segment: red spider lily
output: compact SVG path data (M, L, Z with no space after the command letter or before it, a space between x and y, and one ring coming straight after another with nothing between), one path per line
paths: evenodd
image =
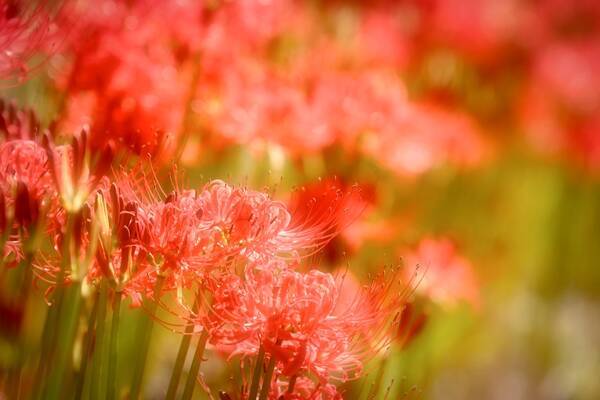
M158 298L153 299L181 320L188 321L196 315L188 305L182 290L204 289L205 281L212 274L228 273L249 262L264 262L275 259L298 259L311 255L327 243L349 221L345 220L347 208L356 192L349 190L346 194L336 188L324 190L305 202L302 207L290 212L282 202L272 200L268 194L226 184L221 181L211 181L199 191L180 189L176 182L174 191L167 196L155 180L133 174L126 174L117 178L110 191L111 201L106 201L108 188L98 192L94 218L96 222L99 239L98 249L89 270L88 281L93 282L105 277L119 290L131 297L134 305L139 305L143 297L153 297L158 280L162 280L160 295L170 293L178 295L175 304L182 309L174 310Z
M30 71L40 66L42 62L31 62L35 55L40 55L44 58L55 53L65 40L67 30L63 24L67 8L64 1L53 2L44 0L31 3L21 0L3 0L0 4L0 46L2 50L0 54L0 80L11 81L17 78L22 81Z
M419 284L416 288L417 292L429 298L433 301L444 305L451 306L462 300L469 302L474 307L478 307L480 302L479 295L479 286L471 263L458 252L455 245L448 239L440 239L426 238L421 241L413 252L406 256L407 267L404 271L407 276L414 275L418 276Z
M435 106L414 104L396 115L396 120L390 124L389 128L377 135L370 135L365 142L364 151L383 165L402 176L412 176L421 174L446 163L455 164L461 166L469 166L478 165L486 158L487 148L474 122L466 115L446 110Z
M53 252L49 254L45 252L38 254L37 260L33 265L38 279L50 285L52 291L54 286L75 281L81 281L87 272L92 259L95 243L95 231L91 228L94 224L94 214L89 204L85 203L76 211L66 213L64 209L60 208L48 217L48 225L47 232L50 236Z
M249 260L269 259L273 257L294 258L305 257L312 254L323 246L339 231L345 217L354 210L347 210L346 202L355 192L344 193L332 187L316 195L300 208L294 201L290 211L282 202L273 200L265 193L226 184L222 181L216 180L207 184L199 192L176 190L163 201L150 199L140 201L147 232L143 244L150 251L154 250L168 261L169 253L178 258L188 257L187 265L219 265L223 261L239 256ZM130 194L137 190L130 186Z
M375 69L352 71L339 71L335 66L323 65L322 55L336 50L318 48L299 60L292 71L282 71L261 60L245 60L232 62L227 67L205 75L199 90L199 109L203 122L214 135L233 142L254 144L264 142L274 144L283 148L292 156L314 153L336 143L352 146L361 133L373 131L378 132L390 119L389 115L404 107L406 102L404 86L396 79L390 79L388 72Z
M63 207L68 212L76 213L89 199L89 195L105 176L110 166L113 154L109 147L97 152L92 152L86 131L82 131L79 135L74 136L70 144L57 146L47 137L45 143L52 173Z
M58 205L56 199L56 189L50 173L47 152L40 143L39 124L33 112L19 109L11 104L7 104L0 100L0 184L2 223L2 241L4 249L3 254L6 260L18 261L22 259L25 243L34 237L36 232L41 233L40 227L45 226L47 222L45 218L40 218L42 214L54 215Z
M235 256L256 257L277 250L277 235L288 225L289 217L282 203L272 201L266 194L228 185L221 181L214 181L208 184L200 191L177 189L167 196L158 185L149 183L144 177L141 183L130 177L126 177L118 183L126 198L139 204L138 214L143 226L143 234L139 244L156 257L156 263L166 270L180 270L195 267L213 267L221 265L223 261Z
M45 149L34 141L18 140L12 140L0 144L0 190L5 193L8 207L14 207L15 221L27 225L37 220L43 201L50 201L50 197L55 194L55 188L48 167L48 158Z
M61 122L66 131L77 131L88 127L91 134L90 140L93 147L101 149L108 144L115 148L126 149L143 156L159 156L179 133L185 108L186 88L189 78L186 74L179 74L180 66L176 58L175 49L170 48L168 25L164 24L164 14L159 16L150 12L150 5L134 1L130 7L118 2L104 1L98 12L81 15L84 21L80 39L73 42L74 62L67 76L59 76L59 84L69 95L66 100L66 112Z
M54 258L44 259L35 265L37 277L52 286L85 279L88 285L96 285L102 280L106 280L114 291L122 292L131 297L135 304L139 304L142 296L152 292L153 284L156 280L157 267L148 261L148 252L140 245L144 227L138 216L138 205L134 202L126 202L119 192L117 187L114 183L109 189L102 188L95 192L95 201L89 200L78 210L71 212L71 230L67 232L64 227L67 218L64 214L56 224L62 226L54 236L54 248L58 254ZM66 233L73 237L72 247L65 248ZM63 259L70 260L68 266L60 265Z
M147 254L143 247L139 246L142 227L137 215L137 204L133 202L126 203L114 183L109 189L104 187L95 192L95 198L86 201L80 209L70 212L70 217L61 214L56 222L58 228L53 238L56 254L52 256L41 256L40 261L34 264L35 272L38 279L50 285L49 291L53 290L56 285L85 280L88 285L96 286L104 279L112 290L130 296L134 305L139 305L143 296L152 293L153 284L156 280L156 267L148 261ZM67 247L63 246L68 234L73 243ZM63 260L68 260L66 266ZM68 224L70 229L64 227Z
M313 239L318 238L316 250L319 250L358 219L368 205L369 199L362 194L368 191L366 187L356 184L350 185L337 178L323 179L316 183L300 187L291 197L288 208L292 211L293 221L301 222L300 230L305 230L305 235L311 235Z
M95 268L89 271L87 278L92 281L97 277L104 277L114 284L117 288L121 288L133 275L132 270L143 267L146 253L138 245L143 231L143 227L138 216L139 205L134 202L126 202L119 192L117 186L113 183L109 191L99 191L96 196L95 215L98 226L98 246L95 256Z
M121 48L118 54L129 54L129 59L114 61L110 58L103 62L117 64L118 69L113 72L112 80L98 89L83 86L80 90L73 86L67 104L67 112L63 124L66 130L77 130L87 126L91 127L92 145L101 148L109 143L112 147L125 148L143 156L156 155L161 151L167 140L173 139L181 123L183 108L181 101L183 94L174 82L174 70L151 61L143 59L131 49L123 48L123 42L118 41L105 45L113 50L117 42ZM105 74L112 69L108 66L85 65L81 67L84 71L97 71L92 73Z
M593 39L550 44L537 52L535 63L533 67L532 78L524 91L521 103L520 116L527 136L536 148L546 153L562 155L595 172L600 168L600 121L596 111L600 105L600 81L595 73L600 65L600 41ZM572 76L573 79L564 80L564 76Z
M251 259L263 256L285 253L295 248L287 248L285 238L290 221L290 216L284 204L270 199L267 194L238 187L233 187L221 181L213 181L204 187L199 196L202 212L200 223L207 231L211 232L211 244L217 252L223 251L227 255L239 254ZM302 248L300 243L297 248Z
M444 43L477 60L486 60L493 59L502 54L503 47L515 40L523 24L527 21L528 11L524 3L518 0L509 0L501 2L490 0L483 0L469 1L469 3L444 0L435 0L424 21L422 29L430 30L431 40L435 43Z
M383 165L404 176L418 175L445 163L471 166L479 163L485 158L486 148L475 122L463 115L438 107L409 103L406 94L406 89L393 70L400 61L391 61L383 66L379 63L354 61L342 44L328 37L313 39L311 35L319 31L320 18L314 17L308 21L310 28L299 32L300 37L309 43L308 48L295 52L289 67L285 69L261 53L239 56L232 59L224 68L223 63L209 64L203 71L195 105L204 127L220 143L234 142L253 145L259 148L283 148L286 154L296 157L320 151L334 144L339 144L351 151L357 147ZM375 14L375 20L385 19L386 23L382 29L393 29L394 22L392 14L386 14L387 19ZM360 42L369 39L368 29L364 35L359 34L357 47L361 57L353 57L363 61ZM385 39L377 43L386 46Z
M373 65L389 65L402 70L406 68L416 47L412 40L417 30L417 24L411 20L410 12L415 11L408 7L395 9L374 6L366 8L360 12L360 24L357 31L356 61Z
M41 133L40 124L33 110L23 109L19 108L13 103L0 99L0 133L4 141L13 140L34 140L38 141L41 137L42 131Z
M334 265L338 263L340 255L348 250L354 251L367 241L376 239L381 241L391 238L394 230L391 224L380 222L373 222L368 220L377 202L377 197L374 186L368 183L350 184L337 177L320 180L306 184L293 195L289 205L297 219L302 219L315 212L315 203L332 204L328 209L321 209L333 221L331 225L332 231L340 234L325 246L325 253Z
M397 273L387 282L379 280L370 286L360 289L351 301L340 301L339 287L333 275L313 270L305 274L290 270L285 266L270 264L246 269L245 277L227 276L212 289L213 303L205 322L212 343L229 351L231 355L240 354L245 356L256 355L261 347L276 360L278 375L292 376L306 372L314 373L322 380L336 379L344 381L360 376L365 361L387 347L393 335L388 329L402 310L407 293L398 280Z
M5 193L9 205L13 205L19 183L23 185L33 201L39 202L43 198L51 195L54 190L48 162L48 156L40 141L41 137L40 125L32 111L18 109L12 104L8 104L0 99L0 133L1 137L0 146L0 189Z
M249 0L242 2L217 2L211 7L209 1L204 4L211 19L206 18L205 34L202 44L202 51L209 57L221 61L228 59L235 54L246 54L262 50L277 36L294 25L294 21L302 11L296 2L288 0L272 1ZM256 19L256 15L261 15L260 21Z
M73 41L74 62L68 76L60 76L57 83L69 93L66 102L67 113L62 122L68 131L75 131L89 125L92 143L101 147L106 144L126 148L142 156L151 155L157 158L168 154L180 135L184 134L186 115L190 106L189 87L196 69L205 69L204 65L218 58L220 70L231 61L221 59L230 51L254 47L267 42L279 29L263 22L267 17L283 27L282 19L292 4L286 1L264 4L259 1L231 2L207 2L135 1L127 5L112 1L103 1L97 11L85 13L81 16L85 22ZM258 25L255 21L256 12L263 18ZM195 65L200 54L202 59L202 66ZM178 24L167 24L166 20L177 20Z

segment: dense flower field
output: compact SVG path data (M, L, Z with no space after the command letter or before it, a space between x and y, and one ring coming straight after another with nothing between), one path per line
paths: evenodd
M600 2L587 0L0 0L0 399L217 399L221 400L448 399L597 399L600 395L600 161Z

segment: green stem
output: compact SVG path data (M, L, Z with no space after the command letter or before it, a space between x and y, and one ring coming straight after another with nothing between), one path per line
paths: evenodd
M31 398L40 399L41 397L48 365L50 364L52 344L54 340L60 305L62 301L62 292L56 294L54 302L48 309L45 319L42 334L40 354L38 365L33 382L34 394Z
M386 369L387 363L387 357L380 362L378 369L377 374L373 382L370 390L367 396L367 399L375 399L380 390L384 374Z
M106 282L102 282L100 287L99 304L96 327L96 340L95 349L93 357L93 365L90 390L90 398L93 399L99 398L104 400L106 392L104 385L105 380L103 378L105 370L105 356L106 340L105 336L106 324L107 302L107 286Z
M272 377L274 370L276 361L274 356L271 355L267 369L265 372L260 395L260 400L267 400L268 396L270 390Z
M154 322L153 318L156 312L158 300L164 284L164 277L159 276L154 287L154 297L148 308L150 316L144 316L138 328L137 337L140 337L140 347L138 351L138 356L136 360L129 398L133 400L138 399L140 394L148 351L152 333Z
M81 302L81 282L74 282L65 292L65 300L64 319L61 323L57 346L57 356L49 375L49 384L47 393L44 398L47 399L56 399L60 398L61 390L64 390L63 384L65 376L68 371L68 367L71 366L73 351L73 346L78 325Z
M253 376L251 385L248 400L255 400L258 393L259 382L263 367L264 359L264 349L261 344L253 372Z
M81 366L76 378L76 386L75 399L81 399L85 382L88 362L92 354L92 347L94 331L99 305L99 293L96 293L94 297L92 309L88 318L87 330L82 343Z
M183 336L179 348L176 360L174 366L171 378L165 399L168 400L174 400L177 390L183 367L188 352L191 339L191 335L186 327L185 333Z
M107 377L108 399L112 400L116 398L116 380L117 358L117 344L120 316L120 312L122 296L120 292L116 292L114 301L109 344L109 349L108 372Z
M182 398L182 400L188 400L192 397L200 367L202 360L203 355L208 337L208 332L205 330L203 330L198 342L192 363L188 375Z
M21 375L27 361L25 354L26 343L24 341L24 335L20 334L16 344L18 348L18 357L17 364L8 374L7 394L9 398L20 398L21 392L21 383L22 377ZM16 296L15 302L23 307L24 313L27 312L27 308L32 277L32 269L33 253L27 252L25 257L17 268L22 272L22 279L20 285L20 289ZM21 332L26 328L22 325L18 327Z
M60 267L56 280L56 286L52 302L52 306L46 315L46 319L42 338L42 347L40 355L40 359L36 373L35 380L36 386L33 398L38 399L42 398L47 399L44 396L46 389L50 389L46 386L46 378L63 378L57 376L57 367L60 356L60 350L66 350L59 345L64 343L66 339L63 331L68 328L69 321L66 322L62 319L70 316L70 311L75 307L79 313L79 306L81 303L81 294L77 293L75 301L65 302L74 291L73 287L81 288L81 283L77 282L69 287L63 286L63 283L67 267L71 262L69 247L73 239L73 214L68 211L62 248L62 255ZM57 385L50 380L47 385Z
M290 380L288 386L287 393L292 394L294 389L297 378L297 375L293 375Z
M61 318L65 313L63 310L63 301L66 289L62 286L65 274L65 270L70 262L70 257L65 255L70 254L69 249L69 244L72 239L73 221L73 217L72 213L67 213L66 226L62 251L63 256L60 265L60 269L56 281L57 282L51 306L48 311L44 324L41 349L39 362L34 381L34 399L40 399L45 389L45 383L50 365L54 365L54 361L56 354L56 341L59 339L58 332L62 325Z
M169 384L165 400L171 400L175 399L182 371L187 355L191 341L191 335L194 328L194 324L188 324L185 329L184 334L181 341ZM197 295L192 310L192 314L197 312L199 299L200 295Z

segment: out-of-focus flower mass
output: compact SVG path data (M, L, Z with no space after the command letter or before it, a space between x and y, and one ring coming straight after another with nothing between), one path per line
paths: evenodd
M3 0L0 4L0 81L9 82L14 80L21 81L25 80L31 71L41 66L42 62L34 59L44 59L60 50L70 29L67 23L67 17L69 6L68 1L59 1L55 2L43 0L34 2L30 2L19 0Z

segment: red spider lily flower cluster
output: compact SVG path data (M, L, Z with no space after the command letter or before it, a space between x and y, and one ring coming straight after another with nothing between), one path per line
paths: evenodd
M219 282L208 321L210 340L219 346L231 347L231 354L257 355L260 345L278 361L281 375L291 377L302 371L311 372L324 380L334 377L344 380L361 371L364 348L355 346L369 347L369 341L374 339L381 333L382 314L388 310L378 309L376 313L369 313L368 305L375 302L368 290L364 290L357 298L347 304L339 303L339 287L332 275L313 270L306 274L294 271L280 265L262 265L247 270L243 278L231 277L224 282ZM402 301L401 295L394 300Z
M72 26L64 55L49 73L51 90L56 90L58 114L50 129L43 129L34 114L0 102L0 222L3 265L29 265L35 277L55 293L71 288L105 314L89 321L89 332L104 326L107 312L118 321L122 299L149 312L151 318L186 336L200 336L198 350L207 345L228 358L253 364L257 375L237 388L238 398L255 400L259 386L262 399L342 399L335 385L363 376L367 363L395 343L404 346L424 327L426 316L407 302L413 288L430 300L444 304L465 300L477 307L479 295L472 266L448 240L425 239L407 258L407 270L384 272L365 285L347 273L326 273L313 268L315 254L324 249L331 268L340 265L345 249L357 254L366 241L387 242L398 229L394 217L382 222L364 220L348 229L364 210L378 212L380 185L349 185L364 165L346 169L347 164L365 160L391 172L390 179L420 176L442 166L474 167L488 159L490 146L478 119L468 113L467 101L454 93L453 73L460 69L444 51L460 53L469 65L492 71L525 24L536 20L518 0L499 5L492 1L473 2L465 11L455 1L351 2L341 8L337 1L313 2L300 0L198 1L102 0L92 7L72 7L64 16L47 11L43 0L29 12L20 2L1 3L0 43L7 43L8 53L0 55L0 75L20 69L32 55L46 52L56 33ZM585 147L589 161L595 159L594 124L596 45L585 41L579 46L556 44L544 58L538 38L532 37L527 46L536 76L524 97L519 122L557 136L557 147ZM264 192L215 180L193 189L181 187L176 178L166 190L159 183L160 167L192 146L215 153L239 145L281 167L282 160L305 168L301 180L310 178L308 163L315 160L321 169L337 155L345 178L320 180L296 191L286 203ZM452 64L449 71L407 84L402 81L430 62L435 73L438 63ZM562 71L577 71L580 80L565 84L549 65L551 60L561 59ZM556 33L545 25L557 15L545 15L537 23L539 37ZM571 124L578 133L574 144L562 136L562 127ZM552 121L554 106L567 109L564 120ZM506 17L518 8L520 19ZM113 312L107 311L107 297L113 302Z
M77 214L88 201L90 193L100 182L111 160L111 152L102 152L92 155L87 144L87 134L83 132L75 136L70 143L58 144L52 132L42 129L33 112L19 109L13 105L1 101L0 106L0 131L2 135L0 146L0 194L2 198L3 232L8 238L15 237L30 238L39 227L55 238L60 237L67 213ZM24 247L22 242L19 247Z
M319 390L325 389L332 382L343 382L361 376L366 362L380 352L384 352L396 337L399 319L405 307L410 288L397 272L383 274L367 286L357 288L352 280L348 282L354 292L350 294L346 284L346 276L338 276L314 270L304 273L290 269L288 265L278 262L266 264L262 263L247 267L243 276L229 276L214 283L212 306L203 321L209 335L209 342L232 357L238 354L248 358L264 351L275 364L275 381L289 382L303 376L306 380L310 375L317 378L311 385L318 385Z
M179 76L178 71L185 67L174 50L170 51L167 45L172 38L171 26L163 12L159 14L150 2L132 2L131 9L125 3L116 1L101 1L94 10L84 10L72 17L82 19L82 31L73 33L71 49L74 58L70 68L56 76L58 86L68 94L65 105L66 111L61 117L61 125L67 131L90 127L92 146L101 148L107 144L128 149L143 156L156 156L159 150L164 151L172 144L179 133L184 108L182 103L186 96L184 77ZM169 5L173 2L161 2L168 10L169 19L179 19L182 14L177 5ZM176 43L177 51L186 52L187 43ZM188 1L187 13L194 15L194 6Z
M315 201L312 207L323 214L308 214L312 219L291 213L282 203L271 199L267 194L240 187L231 186L221 181L210 182L198 191L177 189L167 195L162 195L159 187L145 179L138 181L133 176L122 176L111 188L111 201L105 201L106 193L99 193L100 208L106 216L99 219L106 221L105 225L113 225L115 231L127 233L126 240L119 239L119 243L124 243L125 248L136 249L136 277L130 274L130 283L122 289L139 301L140 295L150 293L159 276L169 276L169 287L187 288L204 279L216 268L220 268L236 259L257 262L273 259L298 259L308 256L328 242L337 229L337 220L350 210L334 212L344 207L345 194L338 192L338 198L325 197ZM119 263L125 262L121 251L115 253ZM95 275L107 269L100 268ZM101 259L108 260L107 256L103 254ZM107 246L101 246L104 253Z
M40 125L32 114L2 103L1 121L3 141L0 145L0 178L4 256L18 259L28 252L29 227L41 228L49 239L53 250L35 255L32 265L36 278L48 284L50 293L58 284L83 283L94 290L107 282L113 295L130 297L132 305L141 305L145 298L166 307L163 296L173 294L181 308L176 311L185 324L199 324L212 346L231 357L256 358L260 354L273 365L273 381L263 380L263 387L270 388L272 398L286 385L285 398L327 399L340 397L332 384L360 377L367 361L387 349L394 339L411 287L398 271L383 274L364 287L351 280L349 292L344 276L312 270L301 273L298 269L303 259L316 253L358 216L365 207L358 188L340 184L334 180L324 181L318 189L299 190L288 205L271 198L268 194L216 180L197 190L184 189L174 180L174 189L167 194L156 181L152 168L119 173L109 172L112 151L94 152L85 131L63 145L49 130L42 134ZM182 292L196 292L203 306L195 310L187 306Z

